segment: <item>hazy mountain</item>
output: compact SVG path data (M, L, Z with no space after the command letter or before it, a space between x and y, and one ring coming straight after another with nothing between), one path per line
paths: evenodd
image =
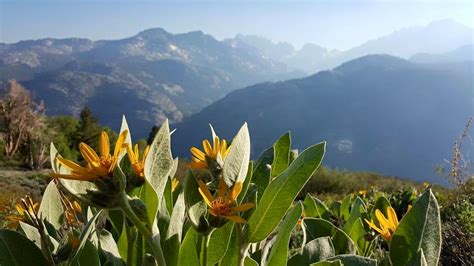
M455 62L474 61L474 43L469 45L465 45L454 50L446 53L437 54L421 53L416 54L411 57L410 60L415 62L422 63L450 63Z
M252 143L252 156L256 156L287 131L291 129L294 147L301 148L323 140L328 140L328 151L324 164L356 170L368 170L420 180L443 182L434 172L435 166L443 163L443 159L450 158L454 139L462 132L468 117L474 115L474 74L472 62L437 65L419 65L399 58L383 55L374 55L360 58L346 63L330 71L324 71L306 78L274 83L268 82L235 91L196 114L173 126L178 129L173 136L174 151L177 155L189 157L188 148L211 136L207 123L212 123L218 134L228 139L235 133L243 122L248 121Z
M286 64L291 69L304 71L306 73L313 73L317 71L331 67L336 63L332 60L337 60L337 56L340 54L340 51L327 49L318 45L310 43L306 44L299 50L289 43L283 42L273 42L270 40L260 36L252 35L243 35L239 34L234 39L226 40L235 44L236 45L248 45L254 47L265 56L276 61Z
M344 62L364 55L373 54L388 54L404 58L408 58L413 55L421 52L428 53L444 53L455 49L463 45L472 43L474 35L474 29L451 20L443 20L433 22L425 26L408 27L394 32L386 36L381 37L377 39L371 40L361 45L344 52L340 58L340 62Z
M409 57L419 53L445 53L473 42L474 34L474 29L450 20L443 20L433 22L425 26L420 26L404 28L382 37L368 41L346 51L331 50L314 44L308 44L304 46L299 50L295 49L291 44L282 42L276 43L262 37L247 35L237 35L234 40L256 47L260 52L269 58L282 62L294 69L302 70L309 74L313 74L319 71L333 68L343 63L359 57L371 54L388 54L408 59Z
M47 39L32 41L24 41L12 44L0 44L0 82L14 78L21 82L34 93L37 99L45 101L48 114L66 114L77 115L83 106L89 105L102 123L112 126L122 113L127 114L138 136L146 136L150 127L163 121L166 117L176 123L185 116L198 111L232 90L267 80L281 80L304 75L300 72L289 71L283 63L272 60L262 55L255 48L247 46L233 46L226 42L219 41L211 36L199 31L180 34L171 34L162 29L157 28L144 31L127 39L94 41L83 39Z

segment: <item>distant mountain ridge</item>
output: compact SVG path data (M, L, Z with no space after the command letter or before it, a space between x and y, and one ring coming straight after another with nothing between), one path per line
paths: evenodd
M173 122L178 122L185 116L200 110L234 89L269 80L282 80L297 76L303 76L302 72L288 70L284 64L264 57L251 47L234 47L200 31L178 34L172 34L160 28L156 28L143 31L132 37L119 40L92 41L85 39L45 39L33 41L24 41L12 44L0 44L0 82L10 79L17 79L31 91L38 100L44 100L49 115L62 114L78 115L81 108L88 105L104 124L113 126L122 113L126 114L137 131L137 136L146 136L152 125L161 123L167 117Z
M189 157L189 147L209 137L208 123L212 123L218 134L229 139L243 122L248 122L252 143L252 156L256 157L264 149L268 147L281 135L290 130L292 134L294 146L300 149L316 142L328 140L328 148L325 164L334 167L375 171L385 174L441 183L446 182L435 173L435 167L452 156L453 141L462 131L468 117L474 115L474 63L470 62L436 65L422 65L387 55L371 55L352 60L330 71L323 71L309 77L281 82L267 82L231 92L224 98L173 126L177 130L173 135L174 151L180 156Z
M331 69L343 63L359 57L371 54L388 54L407 59L419 53L446 53L465 45L472 44L474 39L474 29L451 20L441 20L432 22L427 25L404 28L394 32L366 42L362 44L345 51L331 50L315 44L308 43L298 50L288 43L282 42L275 43L263 37L252 35L238 35L233 39L228 41L240 42L248 44L255 47L263 54L269 58L284 63L294 69L305 71L308 74L313 74L319 71Z
M470 45L465 45L451 51L444 53L433 54L427 53L419 53L412 56L410 58L411 61L419 63L443 63L441 62L448 63L459 62L470 61L474 61L474 44L468 44Z

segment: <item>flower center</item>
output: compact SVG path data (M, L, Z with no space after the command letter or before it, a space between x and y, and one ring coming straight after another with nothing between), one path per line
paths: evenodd
M132 167L134 171L138 176L143 177L144 177L144 165L141 163L135 163L137 164L132 164Z
M218 215L226 215L230 213L231 211L231 207L229 203L222 197L218 197L213 201L211 202L211 206L213 211Z
M113 159L111 155L109 154L110 155L101 156L100 159L100 164L106 168L108 169L112 164L113 163Z

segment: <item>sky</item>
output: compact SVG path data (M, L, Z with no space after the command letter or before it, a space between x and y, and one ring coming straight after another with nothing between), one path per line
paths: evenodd
M20 0L14 1L0 0L0 42L9 43L30 39L80 37L94 40L105 39L118 39L132 36L141 31L149 28L160 27L172 33L178 33L201 30L219 39L234 37L237 33L260 35L275 41L286 41L298 47L310 42L332 49L344 50L403 28L418 25L425 25L435 20L450 19L474 28L474 0L316 0L312 1L272 0L251 1L247 0L169 1L138 1L126 0L118 1L64 0L60 1Z

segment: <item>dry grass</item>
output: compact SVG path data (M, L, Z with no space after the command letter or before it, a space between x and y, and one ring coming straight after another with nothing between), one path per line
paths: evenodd
M0 170L0 227L3 227L6 223L6 216L11 215L16 213L14 206L19 200L22 197L29 195L36 201L41 201L41 196L49 180L49 171L28 171L13 169L4 169L4 168Z

